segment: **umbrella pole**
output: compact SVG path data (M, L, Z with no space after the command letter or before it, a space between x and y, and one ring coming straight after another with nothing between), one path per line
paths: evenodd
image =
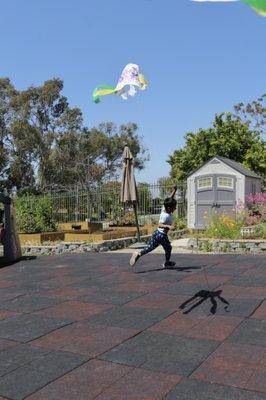
M135 218L137 230L137 239L139 243L141 239L140 238L140 232L139 225L138 221L137 208L136 202L133 202L133 206L135 215Z

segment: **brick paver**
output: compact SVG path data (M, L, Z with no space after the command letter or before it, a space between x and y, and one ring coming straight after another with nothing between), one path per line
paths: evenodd
M175 270L163 270L162 265L163 258L161 254L151 254L140 259L134 270L128 264L130 254L109 252L98 254L64 254L60 256L31 258L0 269L0 400L163 400L266 400L266 256L254 255L231 255L175 254L174 258L177 263Z

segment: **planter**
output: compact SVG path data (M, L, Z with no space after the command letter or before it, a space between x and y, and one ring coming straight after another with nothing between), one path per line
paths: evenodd
M20 241L22 245L24 244L31 243L40 244L44 242L62 241L73 242L97 242L103 240L110 240L119 238L134 237L136 236L136 228L117 228L114 230L107 230L102 232L98 229L94 232L88 229L86 230L72 230L70 229L66 231L60 232L41 233L23 234L19 234ZM150 231L146 228L141 228L140 231L142 235L146 235Z
M21 244L30 243L35 243L40 244L44 242L47 242L60 241L64 240L64 233L62 232L48 232L44 233L20 233L19 235L19 239Z
M99 221L92 222L88 221L76 222L75 224L73 220L72 222L64 223L59 223L58 226L58 230L64 232L72 230L74 231L78 230L85 230L89 232L90 233L97 231L102 230L103 224L103 222L97 222ZM77 229L73 229L74 226L81 227Z

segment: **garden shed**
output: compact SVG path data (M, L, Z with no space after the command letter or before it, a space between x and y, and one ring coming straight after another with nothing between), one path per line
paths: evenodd
M246 196L257 193L261 191L261 177L246 168L242 165L230 159L218 156L215 156L191 174L187 180L187 209L188 227L192 229L203 229L209 218L213 212L232 214L237 204L245 204Z

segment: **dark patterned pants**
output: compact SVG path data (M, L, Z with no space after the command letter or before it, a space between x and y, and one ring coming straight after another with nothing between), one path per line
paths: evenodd
M156 248L161 244L165 251L165 257L166 261L170 261L172 247L168 238L167 234L162 233L157 230L152 234L152 235L147 245L144 249L139 252L141 256L150 252Z

